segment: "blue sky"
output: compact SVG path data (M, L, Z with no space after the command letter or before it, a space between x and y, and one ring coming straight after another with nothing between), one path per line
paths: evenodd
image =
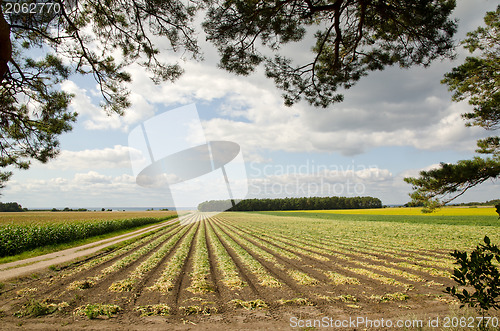
M133 105L123 117L105 115L100 108L96 83L90 78L75 77L63 83L61 89L76 94L72 108L80 114L73 131L61 136L61 156L45 164L34 163L28 171L14 170L14 175L2 193L1 201L16 201L25 207L152 207L184 205L183 199L173 201L169 189L153 189L137 185L131 166L128 136L133 128L163 112L188 104L196 104L206 140L227 140L239 144L247 173L248 196L267 197L330 195L370 195L380 198L384 204L403 204L409 201L410 186L403 181L404 176L416 176L420 170L434 167L441 162L453 162L474 156L475 141L492 133L478 128L466 128L460 114L471 110L467 102L453 103L446 87L439 83L445 73L461 63L467 54L463 49L458 49L458 58L453 61L437 61L428 68L415 67L405 71L396 67L373 73L345 92L344 102L325 109L316 109L303 102L289 108L283 105L281 94L260 70L248 77L235 76L216 68L216 51L210 45L202 44L206 60L202 62L180 61L186 72L175 84L167 83L155 86L140 67L133 66L129 68L133 81L130 87ZM481 25L485 12L496 8L496 1L485 0L477 1L459 0L454 14L459 20L458 40L464 38L465 33ZM488 182L467 193L457 201L483 201L498 197L498 183ZM286 49L291 52L308 51L304 45L291 45ZM178 54L165 54L167 61L179 61ZM164 132L167 143L169 132Z

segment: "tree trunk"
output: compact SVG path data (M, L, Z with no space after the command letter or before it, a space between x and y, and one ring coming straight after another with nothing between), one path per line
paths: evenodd
M12 45L10 37L10 27L5 19L3 14L2 7L3 0L0 0L0 82L3 80L8 70L8 63L11 59L12 55Z

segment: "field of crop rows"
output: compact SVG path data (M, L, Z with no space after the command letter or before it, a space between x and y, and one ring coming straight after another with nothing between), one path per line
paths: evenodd
M223 213L200 221L193 215L193 222L184 226L177 224L170 225L121 247L59 270L51 270L47 275L33 276L26 279L3 285L0 297L3 321L20 320L43 315L39 320L53 321L97 319L112 319L121 323L130 324L157 321L197 323L201 321L216 322L263 320L287 320L291 316L348 316L365 315L402 316L412 314L435 314L448 311L454 303L443 291L445 285L452 285L449 274L453 267L449 254L450 249L478 242L483 235L481 229L422 226L377 222L340 222L290 217L283 217L246 213Z

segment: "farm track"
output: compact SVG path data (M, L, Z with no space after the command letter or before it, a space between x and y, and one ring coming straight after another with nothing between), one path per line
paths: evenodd
M99 254L100 251L112 245L116 244L139 237L151 232L165 227L176 222L176 220L170 220L165 223L157 224L138 230L111 238L99 240L99 241L86 244L82 246L75 247L47 254L13 262L11 262L0 265L0 281L3 281L16 278L21 277L37 272L50 266L67 263L76 259L85 259L89 256Z
M38 293L41 296L49 298L49 297L62 296L66 291L66 287L76 280L86 279L120 259L124 256L130 254L140 249L164 234L172 232L177 228L173 223L162 229L156 229L149 234L144 234L142 239L139 239L131 244L111 251L100 253L82 260L77 261L72 264L62 266L60 273L57 278L50 277L42 282L44 286ZM10 288L0 294L2 294L10 292L16 288ZM26 283L36 283L34 279ZM133 248L127 251L127 247ZM98 263L94 262L101 261Z
M87 322L86 317L74 314L79 308L94 304L118 305L121 309L110 321L119 325L135 325L139 323L178 323L182 321L192 323L229 323L237 321L283 321L284 316L355 316L360 313L375 315L388 312L394 315L428 311L429 306L433 307L432 313L448 310L451 300L443 297L443 286L452 284L450 279L442 276L450 271L440 257L442 253L423 250L397 249L398 241L384 246L383 242L353 241L352 246L348 245L349 237L339 238L333 235L317 236L314 231L305 227L299 232L292 227L253 221L251 213L248 220L242 220L230 213L206 218L195 214L182 225L172 225L131 242L115 250L69 266L59 271L49 270L38 279L27 278L5 284L0 297L0 309L4 314L2 321L15 323L29 305L35 302L45 305L62 305L59 311L36 320L57 323L68 320Z

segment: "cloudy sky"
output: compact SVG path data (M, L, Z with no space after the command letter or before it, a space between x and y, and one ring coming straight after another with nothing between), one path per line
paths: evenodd
M283 105L281 94L260 70L248 77L235 76L216 68L216 53L211 46L203 44L204 62L182 62L185 73L177 82L154 85L141 68L133 67L129 70L133 77L131 100L133 104L123 117L107 116L99 107L99 95L95 82L87 78L76 77L63 83L61 89L76 94L72 107L80 114L72 132L61 137L61 155L47 164L34 163L28 171L15 170L12 179L2 192L1 201L16 201L27 208L70 207L133 207L190 206L190 198L200 191L207 191L217 198L220 192L227 192L224 180L216 179L210 187L195 178L174 193L170 187L144 187L137 185L131 159L137 150L129 140L130 133L144 122L179 107L192 104L197 108L205 141L229 141L239 144L241 150L232 168L228 165L228 175L243 164L246 176L241 171L230 180L247 190L234 190L235 198L250 197L321 196L335 195L344 196L368 195L380 198L384 204L403 204L409 201L410 186L403 181L404 177L417 175L419 170L432 168L441 162L453 162L474 156L475 141L489 133L479 128L466 128L460 114L470 111L468 103L452 103L446 87L439 83L445 73L462 62L467 53L459 48L457 60L437 62L427 68L415 67L409 70L393 68L371 74L345 93L345 101L326 109L316 109L303 102L290 108ZM497 2L490 0L458 0L454 16L459 19L458 40L464 38L465 33L481 25L485 12L496 8ZM484 201L498 197L498 183L488 182L464 195L459 201ZM175 126L167 126L164 133L165 145L174 140ZM308 49L300 45L293 45L290 50ZM176 55L170 55L172 61L177 61Z

